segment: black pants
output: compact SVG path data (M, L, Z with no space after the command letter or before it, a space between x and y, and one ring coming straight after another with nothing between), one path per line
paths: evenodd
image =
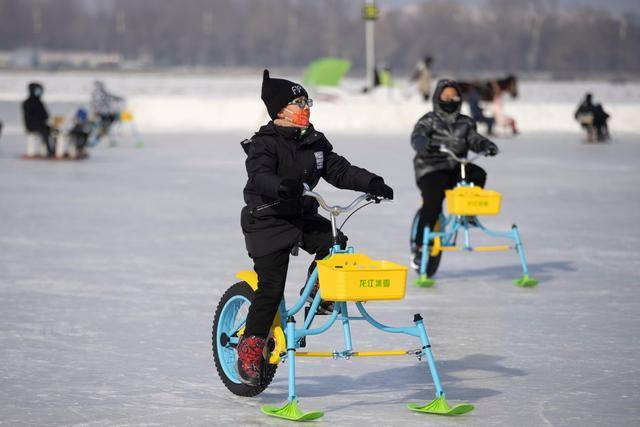
M594 127L595 125L598 140L603 140L607 138L608 138L608 128L606 120L594 120Z
M81 151L84 149L88 142L89 133L83 131L80 127L75 127L69 132L69 136L72 142L76 147L77 151Z
M272 323L284 294L289 258L292 248L287 248L254 259L254 269L258 276L258 287L248 313L245 332L246 336L255 335L263 338L267 337ZM306 221L303 226L301 248L311 254L315 254L315 259L308 268L310 274L315 267L315 260L325 258L328 254L333 243L332 240L331 225L330 221L318 215ZM346 243L346 237L341 236L341 241Z
M48 126L44 126L35 131L41 138L43 143L46 147L48 156L52 158L55 154L55 143L51 137L51 128Z
M461 177L460 167L450 170L441 170L429 173L419 179L418 186L420 189L423 201L416 237L416 242L420 247L423 241L423 231L427 224L432 231L442 210L442 205L445 195L445 190L454 188ZM480 167L474 164L468 164L466 167L466 181L472 183L477 186L484 187L487 176L485 171Z
M108 113L110 114L98 114L98 115L100 119L99 125L100 124L99 134L101 137L107 135L109 132L110 128L112 125L116 120L116 114L112 113Z

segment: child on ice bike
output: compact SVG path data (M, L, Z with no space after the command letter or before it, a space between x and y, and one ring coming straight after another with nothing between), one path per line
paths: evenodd
M466 157L469 150L479 153L484 152L490 156L496 155L499 150L495 143L482 136L477 132L474 120L460 113L461 103L461 91L456 81L449 79L444 79L439 81L433 95L433 111L426 114L417 121L411 136L411 144L416 152L414 159L415 178L422 195L423 202L416 237L417 250L412 263L414 269L419 268L422 255L422 247L424 226L429 226L432 231L441 212L446 189L452 189L461 178L460 168L456 161L439 150L442 145L461 157ZM477 186L483 187L486 181L486 173L481 167L469 163L466 167L466 180Z
M258 286L248 312L245 330L237 346L237 369L242 382L249 385L259 385L264 361L264 349L269 332L284 292L290 254L295 254L300 247L320 259L327 256L332 245L331 222L317 213L318 204L313 198L303 197L303 182L314 188L321 178L339 188L365 192L378 197L393 199L393 191L382 178L364 169L352 165L344 158L334 152L332 146L323 134L317 131L309 121L310 108L313 104L306 91L301 85L287 80L270 78L268 70L264 70L261 97L272 120L258 130L250 140L243 141L243 147L247 155L246 164L248 179L244 191L245 206L241 213L241 225L249 255L253 260L258 279ZM325 310L332 309L330 303L324 302ZM346 236L341 236L342 244L346 243ZM308 270L313 271L315 260ZM317 285L310 298L317 292Z

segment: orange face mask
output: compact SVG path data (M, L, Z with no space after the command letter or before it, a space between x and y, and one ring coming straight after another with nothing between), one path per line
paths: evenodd
M298 112L292 113L291 110L285 110L290 113L290 117L285 115L285 119L296 125L305 127L309 125L310 111L307 107L307 109L302 109Z

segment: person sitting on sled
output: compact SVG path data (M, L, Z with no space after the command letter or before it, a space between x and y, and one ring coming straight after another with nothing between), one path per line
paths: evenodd
M55 141L52 140L52 129L49 123L49 114L47 109L42 100L44 89L42 84L36 82L32 82L28 84L29 97L22 103L24 126L27 133L28 141L27 156L32 157L36 156L38 151L36 148L38 144L36 140L40 138L42 146L46 149L46 155L53 158L55 151Z
M592 128L596 130L596 137L598 141L606 141L609 137L607 122L610 116L604 110L601 104L594 104L592 100L592 93L586 93L584 99L580 104L574 114L575 119L579 122L584 129L589 133Z
M443 146L454 152L458 157L466 157L469 150L479 153L484 152L491 156L498 154L498 146L478 133L473 119L460 113L461 103L461 91L456 81L448 79L439 80L433 95L433 111L426 114L417 121L411 136L411 144L416 152L414 159L415 178L422 195L423 204L418 225L416 240L418 247L412 262L413 268L417 269L421 262L424 226L429 226L432 231L441 212L446 189L452 189L461 178L459 165L447 154L440 151L440 147ZM486 173L481 167L469 163L466 167L466 180L477 186L483 187L486 181Z
M77 158L87 157L86 148L90 134L92 130L92 124L88 118L88 112L83 108L79 108L74 115L72 126L68 133L68 136L70 144L70 157Z
M332 146L323 134L316 130L309 121L310 108L313 104L306 91L300 84L282 79L270 78L268 70L264 70L261 97L272 120L258 130L250 140L243 141L242 145L247 155L246 164L248 179L243 191L246 206L241 210L241 225L248 253L253 261L258 278L258 288L248 311L245 331L237 346L237 369L242 382L251 385L259 385L264 361L263 352L271 326L283 296L290 255L296 253L299 247L321 259L328 255L332 244L331 222L317 213L318 203L312 198L303 196L303 182L314 188L321 178L339 188L365 192L377 197L393 199L393 191L382 178L366 170L352 165L344 158L334 152ZM333 311L332 303L324 301L321 307L326 311ZM341 244L346 244L347 237L340 235ZM314 297L317 290L317 284L310 297ZM310 273L315 266L315 260L309 268Z

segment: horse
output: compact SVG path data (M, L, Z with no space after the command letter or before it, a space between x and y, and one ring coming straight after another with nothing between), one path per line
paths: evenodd
M509 74L505 78L488 80L473 80L468 82L460 81L458 83L462 92L461 95L466 100L472 91L477 90L480 96L480 100L485 101L492 101L494 97L502 93L506 92L510 94L512 98L516 98L518 94L517 77L514 75Z

